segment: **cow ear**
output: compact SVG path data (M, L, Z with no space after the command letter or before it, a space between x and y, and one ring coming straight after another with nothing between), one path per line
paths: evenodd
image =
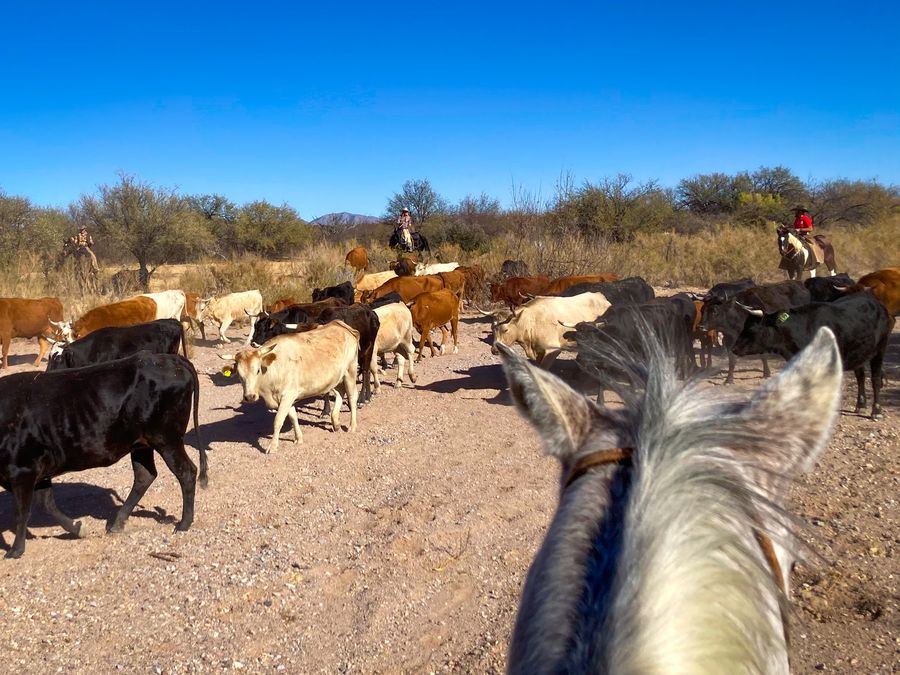
M529 363L507 347L498 343L497 347L503 357L504 367L512 396L521 414L535 427L542 439L546 453L554 456L564 462L568 462L590 433L595 407L582 395L576 392L556 376Z
M842 390L842 363L834 335L830 329L822 327L816 334L811 343L792 359L781 373L766 384L752 400L745 414L763 439L777 437L778 442L770 444L760 462L776 474L788 478L810 470L829 438L840 406Z
M261 358L263 369L268 367L277 359L277 354L273 351L266 354Z

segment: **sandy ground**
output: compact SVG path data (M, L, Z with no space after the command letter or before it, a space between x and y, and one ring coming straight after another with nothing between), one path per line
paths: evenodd
M210 445L210 489L198 491L196 523L187 534L172 533L181 507L177 482L159 461L159 476L120 535L106 535L103 528L131 487L130 462L61 478L55 490L61 508L89 525L86 540L72 539L35 507L25 558L0 562L0 662L6 672L206 672L224 670L307 672L502 672L523 578L556 505L556 463L542 456L536 436L511 405L500 366L485 342L488 324L471 316L461 324L460 353L422 361L415 389L387 387L360 412L358 433L330 432L318 418L319 402L301 407L305 443L295 446L286 432L278 454L262 455L259 447L268 445L273 416L260 404L242 406L239 382L224 378L212 343L197 346L193 357L201 376L201 432ZM850 413L856 385L845 384L844 411L835 438L813 473L793 490L791 508L807 525L806 537L819 556L798 568L793 577L792 658L795 672L888 673L900 670L900 614L898 610L898 434L900 430L900 334L895 334L889 358L885 421L877 422ZM10 372L31 371L35 342L15 341ZM12 542L13 508L10 494L0 493L0 524L7 548ZM738 386L757 385L761 375L757 359L739 362ZM559 362L557 372L572 373L572 363Z

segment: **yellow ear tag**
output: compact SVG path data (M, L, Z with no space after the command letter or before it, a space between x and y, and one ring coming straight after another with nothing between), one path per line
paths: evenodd
M232 375L232 371L231 368L226 366L222 369L222 373L225 377L229 377L229 379Z
M788 320L790 315L786 312L782 312L777 316L777 321L778 323L782 323Z

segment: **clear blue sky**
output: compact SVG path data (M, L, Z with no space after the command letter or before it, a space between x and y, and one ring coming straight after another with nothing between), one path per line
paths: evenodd
M389 196L408 178L427 178L450 201L485 191L508 205L513 183L548 195L560 173L570 172L580 181L623 172L669 185L698 172L742 170L781 163L804 178L852 177L900 183L900 10L895 2L735 3L719 2L451 3L101 2L6 2L0 34L0 190L29 197L38 204L64 205L124 172L189 193L219 192L239 203L260 198L293 205L305 219L338 210L380 215Z

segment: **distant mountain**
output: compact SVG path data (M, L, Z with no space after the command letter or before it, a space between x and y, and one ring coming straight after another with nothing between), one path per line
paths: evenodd
M326 214L316 218L310 222L315 225L347 228L359 225L379 223L381 219L375 216L370 216L345 212L338 212Z

